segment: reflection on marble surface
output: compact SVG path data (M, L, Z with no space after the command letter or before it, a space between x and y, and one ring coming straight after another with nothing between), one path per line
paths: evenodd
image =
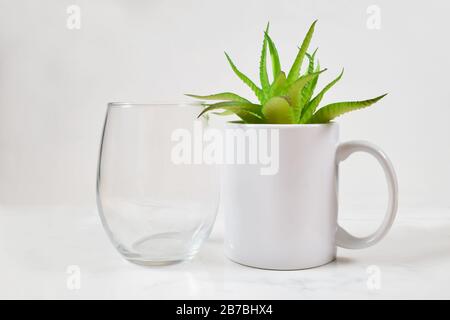
M233 263L223 256L223 224L220 217L210 238L193 260L171 266L150 268L138 266L125 261L115 250L108 240L95 211L64 208L0 208L0 298L62 298L85 299L96 298L177 299L336 299L429 298L450 298L450 210L401 210L394 227L385 239L374 247L363 250L338 250L338 260L318 268L299 271L269 271L250 268ZM359 234L376 229L379 217L349 218L341 222L345 227ZM80 289L70 290L67 285L71 275L67 273L68 266L78 266L80 270Z

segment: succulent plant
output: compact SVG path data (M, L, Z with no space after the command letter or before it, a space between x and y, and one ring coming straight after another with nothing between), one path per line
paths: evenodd
M257 86L254 82L237 68L227 53L225 55L233 71L254 93L260 103L254 103L234 93L226 92L204 96L189 94L187 96L203 100L220 101L211 104L205 103L205 108L199 116L212 111L220 115L236 114L242 123L294 124L326 123L345 113L370 106L383 98L386 94L367 100L339 102L326 105L319 109L319 104L326 93L342 78L343 72L314 96L319 77L327 69L320 69L319 61L316 64L316 56L317 48L311 55L307 52L312 38L317 20L311 25L299 49L293 64L287 74L281 70L280 58L275 44L269 35L269 23L265 31L259 66L261 87ZM272 70L272 82L270 82L267 70L267 50L270 54ZM308 66L302 75L301 70L305 57L308 59Z

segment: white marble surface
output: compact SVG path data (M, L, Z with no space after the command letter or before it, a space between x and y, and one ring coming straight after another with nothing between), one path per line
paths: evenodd
M134 265L123 260L108 240L93 209L49 208L2 208L0 210L0 298L10 298L103 299L108 298L169 299L275 299L354 298L358 299L407 298L450 298L450 209L400 210L399 217L389 235L375 247L359 251L339 250L336 261L320 268L298 271L267 271L245 267L229 261L224 257L222 247L223 224L220 217L211 236L196 258L191 261L166 267L148 268ZM362 234L375 228L379 218L367 216L363 218L347 218L341 222L354 232ZM66 269L71 265L79 266L81 273L80 290L68 290ZM371 270L379 271L379 288L368 286L366 282L377 284L377 276ZM375 269L367 268L375 265Z

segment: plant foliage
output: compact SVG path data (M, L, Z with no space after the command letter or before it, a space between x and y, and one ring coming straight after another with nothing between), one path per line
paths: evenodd
M367 107L382 99L386 94L368 100L338 102L319 107L324 95L343 77L343 71L332 81L328 84L314 96L319 77L326 69L320 69L319 63L316 59L317 48L311 55L308 51L317 21L313 21L300 47L293 63L288 73L282 71L278 51L273 40L269 35L269 23L264 32L264 36L259 65L259 71L261 88L257 86L252 80L238 69L227 53L225 54L231 68L238 78L252 90L259 103L253 103L249 100L231 92L226 92L204 96L188 94L187 95L196 99L217 101L214 103L204 103L205 108L199 116L209 112L221 110L217 115L227 115L234 114L240 118L243 123L294 124L326 123L345 113ZM270 81L267 69L267 56L269 52L272 71L272 81ZM301 72L302 66L306 56L308 63L305 72Z

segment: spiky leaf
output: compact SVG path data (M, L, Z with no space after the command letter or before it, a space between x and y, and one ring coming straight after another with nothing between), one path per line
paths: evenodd
M227 110L219 112L213 112L211 113L219 116L226 116L233 115L234 113L234 112Z
M260 124L265 123L265 121L262 117L262 116L249 111L237 108L230 108L230 110L226 110L220 113L216 113L216 115L223 116L228 116L233 115L233 114L237 116L242 120L238 121L241 123L247 123Z
M260 60L260 77L261 85L264 97L264 101L266 100L269 92L270 86L269 80L267 72L267 38L264 36L263 44L262 49ZM267 34L269 29L269 25L268 23L265 32L265 34Z
M202 95L184 94L187 96L199 99L206 100L215 100L234 101L245 102L250 103L250 101L236 94L229 92L223 92L225 93L221 93L203 96Z
M289 124L293 123L294 116L293 115L293 109L285 99L281 97L273 97L263 105L262 112L267 122L267 123L278 124Z
M387 95L385 94L375 98L362 101L340 102L327 105L317 111L310 120L309 123L326 123L343 114L352 111L364 108L369 106L375 103Z
M221 102L210 105L201 112L198 117L199 117L208 112L215 110L223 110L226 112L220 115L228 115L231 113L235 114L247 123L264 123L263 117L261 111L261 106L256 104L241 102L237 102L227 101L225 102Z
M226 102L221 102L209 105L204 109L202 111L199 115L198 117L199 117L207 112L214 110L220 109L233 111L234 113L234 110L244 110L258 114L259 113L261 113L261 106L259 105L247 102L246 102L224 101Z
M309 61L307 73L312 73L314 72L315 56L317 52L318 48L316 48L312 54L305 53Z
M279 55L276 47L275 44L267 32L266 31L265 36L267 40L270 54L271 58L272 70L273 75L273 79L275 82L278 76L281 71L281 65Z
M308 123L310 119L316 110L326 92L334 86L341 78L343 74L344 70L345 69L343 69L338 77L335 79L322 89L316 97L307 103L303 110L300 121L300 123Z
M256 124L260 124L265 123L265 121L260 115L244 110L237 110L235 113L238 117L242 119L245 123Z
M282 71L280 71L280 72L275 80L271 86L269 93L269 97L272 97L280 94L280 93L283 89L286 82L286 76L284 72Z
M313 73L302 76L291 85L288 90L287 94L290 100L290 103L293 108L294 114L295 119L299 119L300 112L303 107L304 106L300 104L301 93L307 83L310 82L314 77L327 70L325 69L315 73Z
M264 99L263 93L261 89L254 84L254 82L250 79L237 68L227 53L225 52L226 57L233 71L249 88L253 91L260 102L262 102Z
M299 104L302 106L306 106L307 104L311 99L319 79L319 74L317 74L311 81L306 84L304 89L302 91ZM308 74L310 74L314 72L314 71L318 72L320 69L320 65L318 64L315 71L314 68L314 62L315 56L317 49L316 49L313 54L314 55L307 55L310 61L308 69ZM301 112L299 115L298 121L300 121ZM304 107L303 109L302 107L302 113L303 111Z
M293 82L298 78L303 61L304 57L306 53L312 38L317 20L312 23L305 37L297 55L293 64L288 74L287 80L289 84Z

